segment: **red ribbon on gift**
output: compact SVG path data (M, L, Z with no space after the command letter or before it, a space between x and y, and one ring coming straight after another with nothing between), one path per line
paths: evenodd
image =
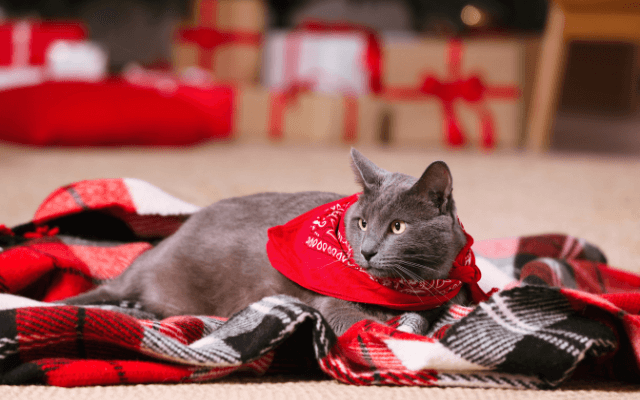
M361 33L366 37L367 43L367 48L363 56L363 62L369 72L369 88L373 93L378 94L382 92L382 57L380 40L376 31L365 26L344 22L328 22L312 20L308 20L298 25L294 30L297 31L323 33ZM292 75L286 75L291 77Z
M445 122L444 126L446 142L452 146L457 147L466 144L466 139L458 121L454 107L454 101L460 99L474 105L475 110L479 118L481 137L481 147L488 149L495 147L494 118L487 105L487 99L512 99L520 97L520 91L518 87L513 85L486 85L478 75L473 75L465 79L462 78L461 68L462 50L462 42L458 39L451 39L448 45L447 67L448 65L447 77L441 81L435 75L428 73L424 75L418 87L405 87L387 88L384 96L396 100L418 100L434 96L441 100Z
M299 100L299 96L304 93L311 92L316 83L313 82L294 82L288 86L286 90L277 92L271 92L269 102L270 106L269 113L269 136L273 139L277 140L283 138L284 122L284 117L286 109L291 105L297 105Z
M363 63L369 72L369 89L374 93L379 95L382 91L382 55L379 37L374 30L361 25L344 22L328 22L309 20L300 24L294 29L294 34L289 37L285 53L285 77L290 81L290 85L296 86L296 82L302 79L295 74L299 59L300 45L300 37L295 32L328 33L360 33L366 36L367 42L367 48L363 55ZM343 127L343 140L348 143L353 142L357 139L359 106L357 97L351 88L345 87L343 91L343 106L344 110ZM276 104L271 108L279 106ZM281 135L280 131L277 136ZM278 132L273 130L270 132Z
M352 143L356 141L358 129L359 107L357 95L348 93L343 96L343 106L344 110L343 125L343 140L347 143Z
M213 57L216 50L219 46L229 44L257 46L261 44L263 36L260 32L234 31L221 31L213 26L216 22L217 0L200 0L198 26L180 28L177 32L176 37L178 41L196 44L199 48L198 57L198 65L203 68L209 69L213 69Z
M275 92L270 92L269 125L269 137L278 140L283 137L284 127L284 114L289 106L296 106L300 95L304 93L312 92L315 85L313 82L296 82L289 85L285 91ZM344 118L343 123L343 138L345 142L350 143L355 141L357 137L358 119L358 101L357 96L350 94L343 95Z

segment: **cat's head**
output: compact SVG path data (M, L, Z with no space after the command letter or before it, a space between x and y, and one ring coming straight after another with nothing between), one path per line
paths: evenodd
M351 149L352 167L363 192L356 203L346 213L346 236L354 252L353 257L358 265L374 276L413 279L439 279L446 278L457 255L466 243L466 239L457 219L455 206L452 196L452 178L448 166L442 161L432 162L419 179L400 173L391 173L377 166L356 150Z

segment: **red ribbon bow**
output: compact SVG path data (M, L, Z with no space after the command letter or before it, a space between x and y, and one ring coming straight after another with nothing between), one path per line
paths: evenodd
M469 102L476 102L482 99L485 90L485 86L479 77L475 75L465 80L459 80L442 83L434 75L426 75L419 89L421 93L434 95L445 101L450 102L457 98L462 98Z
M312 82L306 81L308 82L294 82L289 85L286 90L279 92L270 92L270 99L269 132L269 136L274 139L281 139L283 135L284 123L284 114L288 106L293 105L297 105L300 95L304 93L311 92L315 84Z
M520 94L519 88L511 86L486 86L478 75L473 75L465 79L461 78L460 66L462 57L462 42L458 39L452 39L449 43L449 48L447 61L448 71L447 77L442 81L430 73L425 74L418 88L389 88L386 92L387 97L394 99L414 100L430 96L438 97L442 105L445 122L445 136L447 143L453 146L461 146L467 143L454 110L454 100L462 99L473 105L480 121L481 143L483 148L490 149L495 146L495 140L493 116L485 103L487 99L498 98L517 98Z
M473 76L465 80L460 80L442 82L433 75L429 74L424 78L420 87L419 92L424 95L432 95L437 97L441 100L447 128L447 142L453 146L461 146L465 144L466 140L462 131L459 126L457 116L456 118L453 102L457 99L463 99L468 102L472 103L476 103L482 100L486 89L482 82L478 76ZM483 147L488 148L492 148L495 144L493 126L490 118L487 122L482 124L481 134ZM487 117L486 113L483 113L483 117Z

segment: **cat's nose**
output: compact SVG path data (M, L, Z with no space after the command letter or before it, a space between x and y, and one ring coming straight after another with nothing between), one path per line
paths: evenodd
M377 254L377 251L373 250L367 250L363 249L362 248L361 253L367 262Z

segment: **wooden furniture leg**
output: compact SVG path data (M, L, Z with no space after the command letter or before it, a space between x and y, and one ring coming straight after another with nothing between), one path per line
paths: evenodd
M533 152L540 152L546 150L549 146L554 116L561 90L565 60L566 47L564 37L565 15L557 4L550 2L549 14L538 59L530 109L528 116L526 135L526 149Z

